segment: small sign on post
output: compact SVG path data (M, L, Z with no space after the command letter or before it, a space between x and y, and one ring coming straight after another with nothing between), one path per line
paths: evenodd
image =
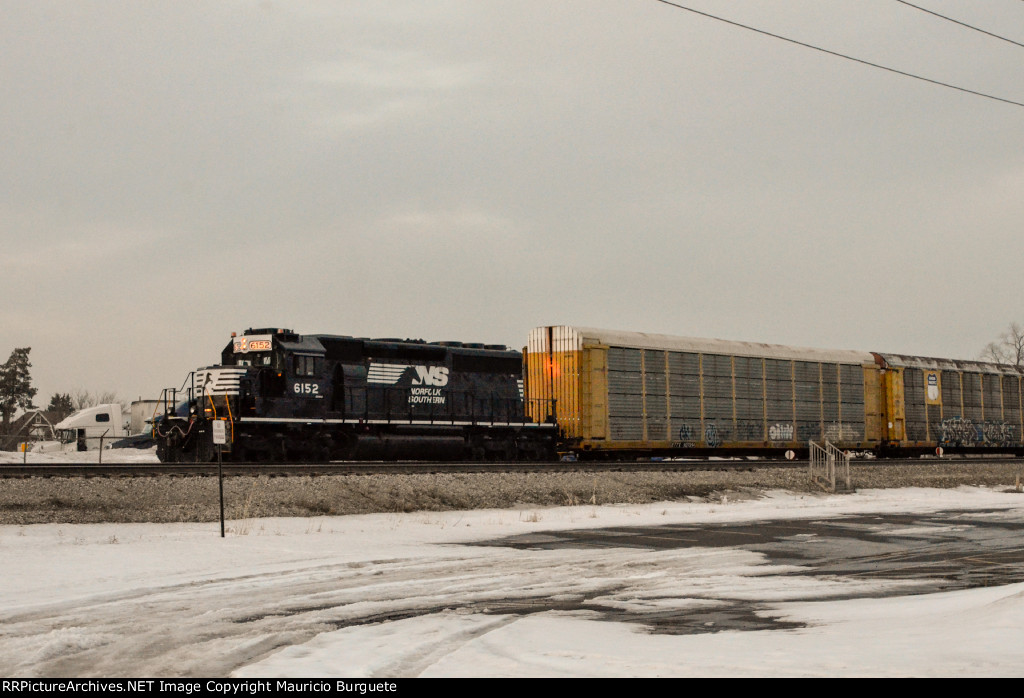
M223 445L227 443L226 438L226 425L224 420L218 419L213 421L212 426L213 443L216 445Z
M212 440L217 452L218 460L218 473L219 489L220 511L221 537L225 538L224 506L223 485L222 452L222 446L227 443L227 437L225 420L220 419L212 421Z

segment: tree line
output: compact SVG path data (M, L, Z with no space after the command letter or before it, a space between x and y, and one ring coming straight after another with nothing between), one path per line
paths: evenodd
M0 434L8 433L11 422L18 412L37 409L33 401L38 391L32 384L30 370L32 365L29 359L30 347L14 349L5 363L0 366L0 418L3 422L0 426ZM78 389L69 393L55 393L51 398L46 410L52 413L56 422L79 410L101 404L119 403L127 410L127 405L112 392L93 393L87 390Z

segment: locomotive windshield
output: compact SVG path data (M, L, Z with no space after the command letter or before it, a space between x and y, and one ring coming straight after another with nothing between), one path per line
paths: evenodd
M258 353L245 355L237 358L235 364L239 366L268 366L272 364L272 354L268 352L266 353Z

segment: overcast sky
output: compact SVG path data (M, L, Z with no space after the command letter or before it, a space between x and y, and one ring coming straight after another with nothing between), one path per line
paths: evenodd
M829 348L973 358L1012 321L1024 320L1020 292L1024 243L1024 108L907 78L774 39L651 0L454 0L370 2L0 0L0 226L0 362L16 347L29 346L40 406L55 392L115 390L123 399L156 398L161 388L180 385L190 370L216 362L231 332L270 325L321 333L523 344L534 325L563 324ZM682 4L840 53L1024 103L1024 48L953 24L893 0L688 0ZM921 6L1024 43L1024 1L919 0Z

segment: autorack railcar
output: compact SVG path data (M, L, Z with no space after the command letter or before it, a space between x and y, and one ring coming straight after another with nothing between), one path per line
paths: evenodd
M472 343L360 338L332 335L301 335L287 329L262 328L235 335L222 352L221 364L195 370L183 388L184 408L174 406L178 396L165 397L168 406L155 431L161 461L209 461L219 451L230 459L245 461L357 459L365 460L440 459L542 460L555 458L556 429L552 422L527 420L523 392L521 354L504 346ZM214 444L213 422L226 421L224 443Z
M1015 366L993 363L878 353L876 359L882 377L884 408L892 425L886 447L902 452L924 452L940 448L944 451L973 453L1000 452L1024 453L1022 415L1022 381L1024 370Z
M687 338L569 326L543 326L531 331L525 351L527 397L533 420L555 419L562 433L561 448L584 458L620 458L699 455L779 455L788 451L805 454L810 441L825 442L845 450L890 454L929 453L941 449L951 452L1024 452L1022 415L1021 370L1010 366L856 351L809 349L759 343Z

